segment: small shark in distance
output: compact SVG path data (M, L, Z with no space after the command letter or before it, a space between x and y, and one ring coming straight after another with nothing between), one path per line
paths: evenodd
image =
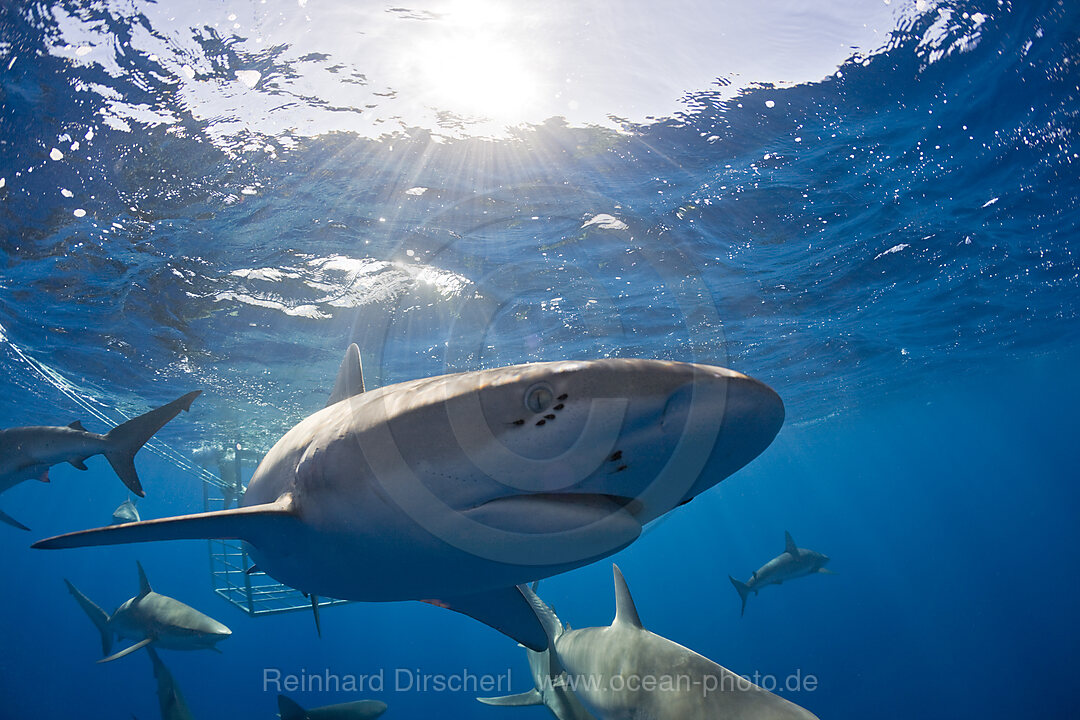
M33 547L51 549L178 539L234 538L247 542L252 560L263 573L310 595L361 601L421 600L474 617L540 653L548 647L544 630L518 585L587 565L620 550L638 538L644 524L691 500L755 458L772 442L784 419L784 404L769 386L735 371L709 365L625 358L537 363L431 377L365 390L358 347L352 344L342 362L329 404L288 431L263 458L249 482L240 507L77 532L38 541Z
M572 688L584 706L600 720L625 720L631 717L658 720L818 720L811 712L756 685L703 656L644 628L620 570L614 565L616 612L612 625L564 631L550 638L551 647L565 673L564 684ZM539 616L554 617L553 611L525 586L525 591ZM545 628L558 627L556 620L545 622Z
M129 498L116 508L112 515L112 525L141 521L140 515L134 501Z
M824 554L798 547L790 534L785 531L785 551L768 562L752 574L751 578L744 583L730 576L729 579L739 594L742 603L741 616L745 613L746 602L751 590L756 596L762 587L772 584L779 585L785 581L817 573L826 574L834 574L824 567L831 559Z
M175 680L152 646L147 646L146 649L150 656L153 666L154 676L158 686L157 691L162 720L195 720Z
M187 411L201 391L194 391L158 408L125 422L103 435L87 431L78 420L67 426L38 426L18 427L0 431L0 494L23 481L34 479L49 483L48 471L54 465L66 462L80 470L88 470L84 460L94 455L103 454L125 485L140 498L145 495L134 465L134 455L152 436L181 411ZM0 510L0 521L24 530L29 529Z
M98 663L113 661L151 644L161 648L180 650L216 649L216 643L230 636L231 632L226 626L181 602L153 591L148 582L141 564L137 563L140 587L138 595L126 601L110 616L78 590L71 582L64 580L70 592L100 632L103 657ZM113 635L123 638L138 639L134 644L111 655Z
M369 700L363 700L337 704L309 709L305 709L284 695L278 695L279 715L282 720L374 720L382 715L387 709L387 705L381 701Z

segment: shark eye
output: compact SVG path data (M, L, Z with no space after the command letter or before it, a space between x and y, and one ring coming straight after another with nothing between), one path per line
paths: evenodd
M539 413L544 411L551 405L554 395L552 389L546 383L539 383L529 388L524 395L524 402L527 409L534 413Z

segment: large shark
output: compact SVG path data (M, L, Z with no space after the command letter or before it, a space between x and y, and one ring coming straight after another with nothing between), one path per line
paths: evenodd
M157 683L157 691L162 720L195 720L175 680L152 646L146 646L152 662L154 675Z
M703 656L644 628L620 570L614 566L616 617L610 626L564 631L548 638L558 661L565 671L564 684L573 690L584 706L601 720L624 720L628 718L646 718L656 720L817 720L812 713L756 685ZM522 587L539 616L552 618L555 614L529 588ZM557 618L545 622L545 627L557 629L560 625Z
M756 596L762 587L772 584L779 585L788 580L817 573L832 574L825 566L830 560L828 556L808 549L798 548L790 533L785 530L785 550L753 573L750 579L744 583L730 576L729 579L739 594L741 601L741 614L745 613L746 602L751 590Z
M26 480L37 479L43 482L49 482L48 471L54 465L66 462L80 470L88 470L84 460L94 455L103 454L125 485L138 496L145 496L134 465L134 455L154 434L181 411L186 411L201 391L194 391L156 409L125 422L103 435L87 431L78 420L67 426L30 426L0 430L0 493ZM29 529L0 510L0 520L23 530Z
M234 538L245 540L259 569L281 582L315 596L367 601L422 600L470 615L540 652L548 646L544 632L518 585L579 567L614 553L637 539L643 525L700 494L749 462L770 444L784 420L784 404L771 388L738 372L708 365L642 359L543 362L414 380L365 391L358 350L354 344L345 355L330 403L283 435L257 467L238 508L89 530L42 540L33 547L49 549L173 539Z
M284 695L278 695L279 715L282 720L374 720L382 715L387 709L387 705L381 701L369 700L355 701L308 709L304 708Z
M535 688L519 694L498 697L476 698L482 703L494 706L511 707L520 707L544 705L557 720L594 720L594 716L585 708L571 689L566 686L563 677L565 672L559 663L553 647L549 646L543 653L525 648ZM566 630L553 611L538 615L550 641L559 636ZM531 590L535 593L538 584L534 583Z
M226 626L181 602L153 591L148 582L142 566L138 564L140 589L138 595L126 601L110 616L78 590L71 582L65 580L69 591L101 633L103 658L100 663L117 659L152 644L161 648L181 650L216 649L216 643L232 635ZM110 654L114 635L138 641L115 654Z

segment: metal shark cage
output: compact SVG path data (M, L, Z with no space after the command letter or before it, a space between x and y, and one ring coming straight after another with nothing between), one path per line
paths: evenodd
M210 539L208 543L211 584L214 593L251 616L257 616L312 609L311 600L302 592L278 582L255 567L243 543L238 540ZM244 490L242 479L244 461L256 463L260 456L236 443L233 447L223 450L209 451L210 459L217 467L219 475L215 476L209 472L202 474L204 506L205 511L222 510L238 506ZM343 604L348 601L320 597L318 603L320 607Z

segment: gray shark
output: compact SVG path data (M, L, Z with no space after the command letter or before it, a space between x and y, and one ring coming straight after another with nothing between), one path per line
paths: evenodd
M507 707L521 707L539 705L544 705L557 720L594 720L594 716L586 709L571 689L567 687L563 681L564 670L559 663L554 650L550 645L543 653L525 648L535 688L519 694L498 697L476 698L480 702L489 705ZM554 612L538 614L549 639L557 638L566 630ZM535 593L538 584L534 583L531 590Z
M175 680L152 646L147 646L146 650L149 654L153 665L153 670L157 685L157 691L162 720L195 720Z
M751 461L771 443L784 419L784 405L772 388L740 373L720 367L657 360L613 359L536 363L426 378L364 391L359 352L354 344L345 355L330 403L285 434L264 457L251 478L239 508L88 530L38 541L33 547L50 549L174 539L235 538L248 542L251 557L261 571L310 595L365 601L422 600L475 617L539 653L547 647L546 634L517 585L586 565L624 548L640 535L643 525L695 497Z
M102 453L123 482L132 492L141 497L144 493L134 465L134 455L152 436L181 411L186 411L201 391L193 391L168 404L125 422L103 435L87 431L78 420L67 426L30 426L0 430L0 493L26 480L34 479L49 482L48 471L54 465L66 462L80 470L86 470L85 459ZM29 529L0 510L0 520L23 530Z
M116 508L112 515L112 520L111 524L122 524L132 522L138 522L141 518L134 501L129 498Z
M824 567L830 559L827 555L810 550L797 547L790 533L785 530L785 551L768 562L752 574L751 578L744 584L729 575L729 579L737 591L741 599L741 615L745 613L746 601L751 590L756 596L761 587L772 584L779 585L788 580L817 573L833 574Z
M564 684L572 688L585 707L601 720L624 720L629 717L656 720L817 720L812 713L754 684L703 656L644 628L621 572L614 566L616 613L611 626L563 631L550 639L559 663L565 670ZM551 609L527 589L523 587L539 616L553 616Z
M69 591L101 633L103 658L99 663L115 660L152 644L161 648L181 650L216 649L216 643L231 635L231 631L224 625L181 602L152 591L142 567L138 564L140 588L138 595L126 601L110 616L90 600L71 583L65 579ZM114 654L110 654L114 636L138 640L134 644Z
M374 720L383 714L388 707L385 703L373 700L363 700L325 706L317 708L305 709L284 695L278 695L279 713L281 720Z

